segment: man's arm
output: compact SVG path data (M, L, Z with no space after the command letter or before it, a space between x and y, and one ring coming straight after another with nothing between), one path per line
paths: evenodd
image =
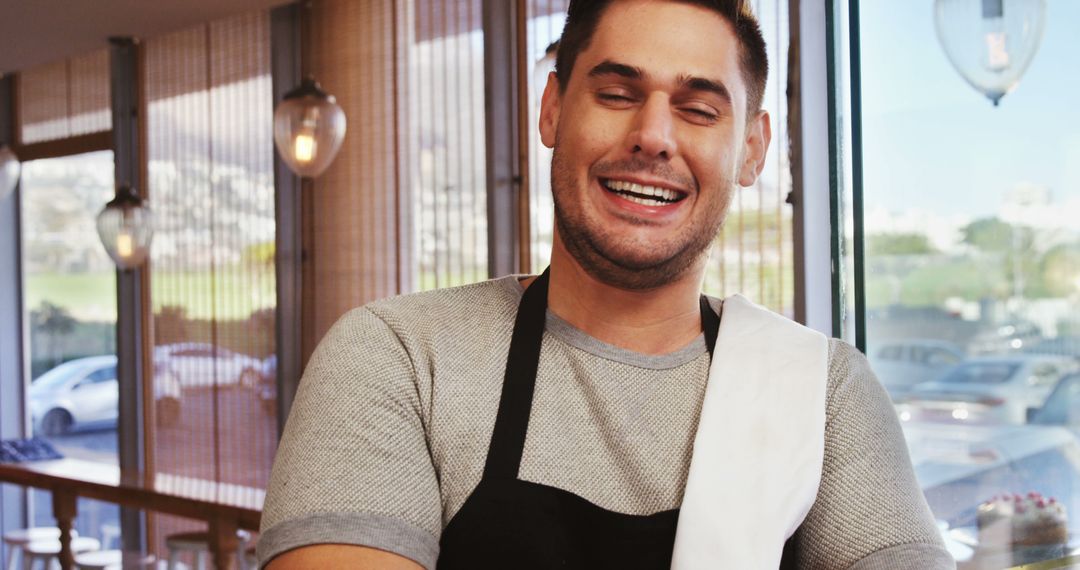
M298 548L284 553L276 557L266 566L266 570L292 570L348 568L354 570L423 570L422 566L407 558L385 551L367 547L338 544L324 544Z
M829 388L824 462L821 483L816 501L797 534L800 567L828 570L955 570L955 563L947 551L914 473L896 413L887 394L870 369L865 357L849 344L834 340L830 344Z
M266 564L290 553L298 567L308 566L307 556L348 556L376 549L432 569L436 563L442 520L441 492L428 446L416 369L397 332L367 307L349 312L334 325L317 347L304 373L276 455L264 505L258 552L259 563ZM310 562L319 568L318 557Z

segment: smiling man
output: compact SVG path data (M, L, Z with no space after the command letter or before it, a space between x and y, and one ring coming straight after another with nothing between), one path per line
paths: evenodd
M721 228L736 186L751 186L760 174L770 140L769 117L760 107L767 71L764 41L746 2L735 0L573 0L540 115L542 141L554 149L552 175L557 225L550 269L539 276L507 278L376 302L346 314L326 336L311 359L282 439L265 505L258 556L268 568L713 568L934 569L954 567L915 480L892 405L858 352L735 297L721 301L700 295L709 246Z

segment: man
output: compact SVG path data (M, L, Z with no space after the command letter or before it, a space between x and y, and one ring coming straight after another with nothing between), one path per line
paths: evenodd
M766 76L765 45L746 3L734 0L574 0L542 103L540 130L544 144L553 147L552 187L556 208L556 230L550 270L540 277L510 278L372 303L343 316L315 351L300 387L275 464L264 512L259 558L270 568L775 568L782 555L785 568L952 568L916 481L889 400L856 350L755 308L743 299L707 300L699 294L710 244L720 229L736 185L751 186L761 172L770 138L768 115L759 109Z

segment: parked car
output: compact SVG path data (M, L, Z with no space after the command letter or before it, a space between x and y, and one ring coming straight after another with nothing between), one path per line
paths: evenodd
M913 386L939 377L944 371L957 365L966 358L960 347L950 342L926 339L909 339L883 342L872 347L868 350L871 367L894 400L905 396Z
M1061 378L1077 369L1076 361L1066 357L1017 353L1011 356L977 357L963 362L933 381L916 385L896 408L902 419L937 422L983 423L1001 423L1022 424L1026 422L1028 409L1041 407Z
M117 359L115 355L103 355L76 359L62 364L46 372L32 382L29 389L29 404L34 432L50 436L60 435L78 430L115 427L118 416L118 403ZM155 402L159 422L165 425L173 424L179 419L181 407L181 389L177 376L165 367L156 366L154 382Z
M1080 373L1075 373L1062 378L1041 407L1030 409L1028 413L1028 423L1040 425L1052 425L1067 426L1080 431Z
M182 388L206 388L204 387L238 385L253 389L259 386L263 363L259 359L207 343L186 342L156 346L154 350L154 361L165 364L178 375Z
M273 415L277 414L277 354L272 354L263 360L261 372L262 376L262 380L257 393L263 411L268 415Z

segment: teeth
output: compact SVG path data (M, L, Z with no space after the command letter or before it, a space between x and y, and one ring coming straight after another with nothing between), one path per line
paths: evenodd
M643 196L652 196L664 199L664 201L642 199L634 196L626 196L624 197L636 203L640 203L648 205L662 205L676 200L679 196L677 192L669 189L647 186L625 181L609 180L606 184L608 188L621 192L628 192Z

